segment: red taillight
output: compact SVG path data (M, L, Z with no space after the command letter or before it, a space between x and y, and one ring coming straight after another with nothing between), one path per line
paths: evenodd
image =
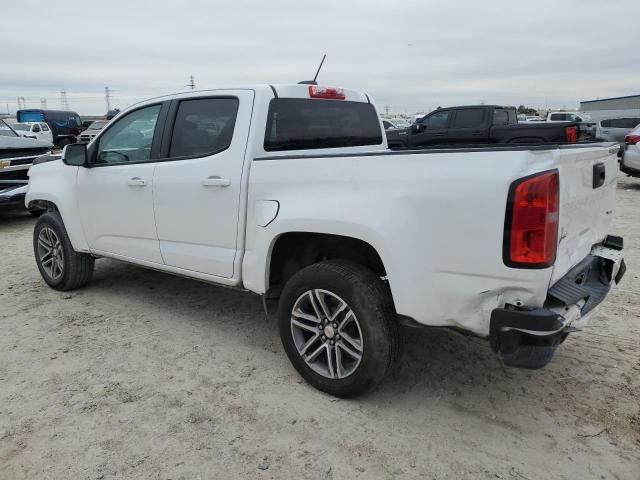
M577 142L578 136L578 128L574 126L570 126L572 127L566 127L565 130L565 136L566 140L568 143L572 143Z
M640 143L640 135L629 135L625 137L625 144L628 145L635 145L639 143Z
M551 266L555 261L557 245L559 209L559 176L557 170L553 170L518 180L512 184L507 205L504 242L503 259L507 266L519 268L545 268Z
M309 94L311 98L331 99L336 100L342 100L346 99L344 90L339 88L309 85Z

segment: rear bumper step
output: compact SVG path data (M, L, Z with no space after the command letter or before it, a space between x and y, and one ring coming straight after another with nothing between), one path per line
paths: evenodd
M510 305L492 310L490 325L490 343L493 350L500 355L506 365L525 368L541 368L550 362L557 347L580 322L590 312L605 299L612 286L620 282L626 270L622 254L622 238L610 236L600 245L594 247L590 255L572 269L549 289L546 301L542 308L529 308Z

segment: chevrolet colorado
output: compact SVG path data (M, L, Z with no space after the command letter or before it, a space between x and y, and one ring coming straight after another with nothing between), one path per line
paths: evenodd
M510 107L484 105L439 108L420 119L408 128L387 131L387 140L389 147L393 149L453 146L460 145L569 143L576 142L580 136L579 125L568 122L556 124L540 122L518 123L516 108Z
M513 146L389 152L380 120L369 96L355 91L314 85L261 85L183 93L151 99L122 112L89 143L68 145L59 159L32 167L26 205L48 210L35 224L33 242L36 263L45 282L59 291L81 287L90 280L96 258L105 257L213 283L245 289L278 301L278 326L284 349L295 368L311 385L337 396L354 396L374 386L391 371L401 351L400 325L450 327L484 337L506 365L542 368L571 331L580 328L624 272L621 237L609 235L618 170L617 145L596 144Z

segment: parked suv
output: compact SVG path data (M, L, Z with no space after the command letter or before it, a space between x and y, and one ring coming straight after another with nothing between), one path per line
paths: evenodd
M624 143L624 152L621 159L620 167L623 172L635 177L640 177L640 125L639 125L625 136Z
M597 140L616 142L623 143L625 138L640 122L640 117L626 117L622 118L615 118L599 120L596 124L596 131L595 136Z

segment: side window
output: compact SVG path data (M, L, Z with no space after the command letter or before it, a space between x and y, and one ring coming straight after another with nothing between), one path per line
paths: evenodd
M567 116L566 114L556 113L551 115L550 120L557 121L565 121L567 120Z
M493 121L493 125L506 125L510 122L509 121L508 111L504 109L495 109L494 112Z
M626 121L625 129L626 128L633 129L640 124L640 118L628 118L624 120Z
M170 157L189 157L210 155L225 150L230 146L235 125L239 103L238 98L207 98L205 99L183 100L179 105L173 130L170 151Z
M43 123L41 124L42 130L46 132L50 130L47 124L45 123Z
M479 127L483 125L485 120L485 109L479 108L475 108L473 109L460 109L456 111L454 122L454 128L474 128Z
M153 105L132 112L126 115L113 124L100 138L96 158L96 164L114 164L130 162L142 162L150 160L151 146L158 116L162 105Z
M32 128L32 132L37 133L39 133L41 130L40 126L38 124L34 124Z
M425 118L422 123L424 124L427 129L443 129L447 127L450 115L450 111L440 111L442 112L437 112Z
M600 126L603 128L610 128L612 125L612 120L603 120L600 122Z

